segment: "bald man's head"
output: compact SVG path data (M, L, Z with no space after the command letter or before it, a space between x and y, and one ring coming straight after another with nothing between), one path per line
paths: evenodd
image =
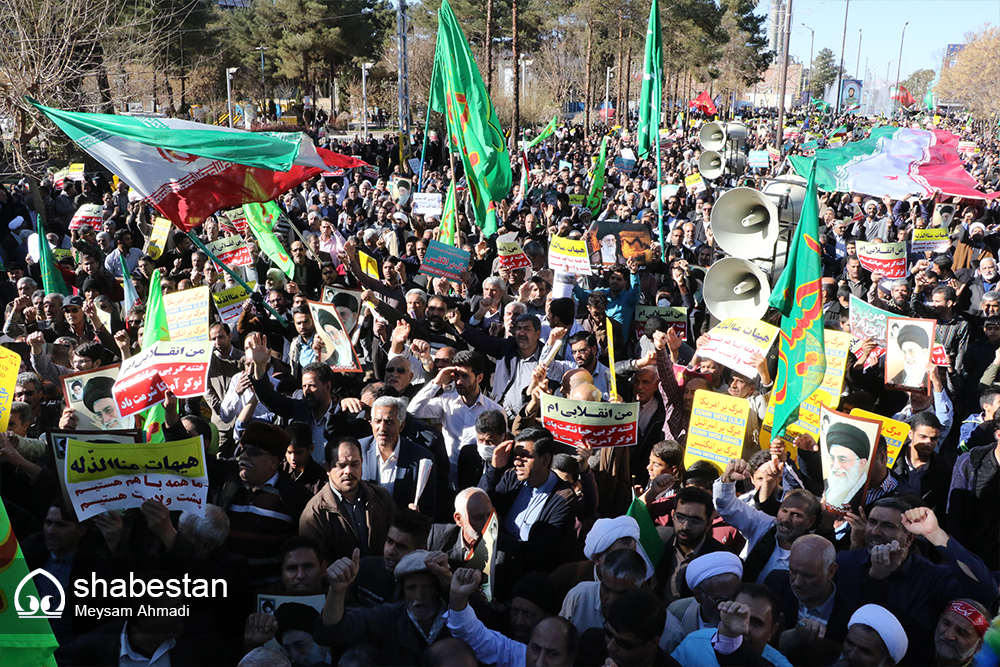
M835 548L829 540L817 535L803 535L793 543L789 559L789 582L794 596L809 608L817 608L829 599L834 590L833 581L837 568Z
M581 368L578 368L567 371L563 376L561 386L562 392L564 396L569 396L573 388L580 384L593 384L593 377L589 372Z
M581 383L572 388L568 398L572 400L595 402L600 402L602 397L599 389L592 384L586 383Z
M568 620L559 616L549 616L538 623L531 635L526 651L526 665L530 666L541 665L571 665L575 663L579 640L579 634L575 626Z

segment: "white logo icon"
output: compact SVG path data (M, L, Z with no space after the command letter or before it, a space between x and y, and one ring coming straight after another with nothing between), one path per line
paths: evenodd
M22 579L15 591L15 608L20 618L43 618L54 619L61 618L65 605L65 592L59 581L51 574L43 569L39 568L30 573ZM37 576L44 576L53 584L58 592L58 604L53 609L52 596L46 595L40 599L34 595L25 593L25 604L22 604L22 590L28 582Z

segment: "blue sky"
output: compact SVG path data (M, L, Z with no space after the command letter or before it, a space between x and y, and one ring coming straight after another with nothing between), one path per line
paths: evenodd
M916 69L939 69L940 63L936 56L943 53L947 44L964 42L964 34L987 24L1000 25L1000 2L996 0L851 0L848 20L845 53L845 68L849 74L858 75L867 58L870 77L885 79L888 66L890 80L895 80L901 33L905 22L910 21L904 36L901 76L903 80ZM845 0L793 0L792 32L790 38L790 54L802 62L809 62L811 32L800 25L804 23L815 30L814 53L825 47L831 49L839 60L844 23ZM768 15L771 0L762 0L756 13ZM862 31L860 67L858 61L859 27Z

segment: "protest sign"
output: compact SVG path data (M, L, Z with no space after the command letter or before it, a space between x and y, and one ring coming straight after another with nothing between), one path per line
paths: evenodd
M167 341L157 342L122 363L120 373L112 388L114 397L122 416L130 416L164 400L166 390L170 389L178 398L204 395L213 347L211 342L205 340L182 343Z
M232 328L238 320L245 303L251 294L241 286L238 285L231 288L218 292L212 294L215 304L220 316L225 323ZM248 285L252 290L257 283L249 281Z
M653 260L651 231L647 225L634 223L628 224L602 221L592 223L584 237L590 254L591 266L602 266L606 270L618 264L625 264L627 260L634 257L639 263L645 265Z
M577 194L568 194L568 201L571 206L584 207L586 204L587 195L582 193Z
M946 350L942 344L936 344L932 346L930 361L938 366L942 366L946 367L950 365L950 360Z
M564 160L559 160L559 171L567 170L573 173L573 168L572 163Z
M699 173L695 173L685 178L685 185L688 191L693 194L697 194L706 190L706 187L702 175Z
M325 286L321 295L321 302L325 304L333 304L346 330L352 332L357 324L361 308L361 292L356 290L347 290L329 286Z
M443 199L441 193L415 193L412 195L413 205L413 213L420 215L441 215L443 211Z
M747 400L706 390L697 390L694 395L685 450L684 464L687 469L697 460L706 460L716 465L721 472L731 458L741 458L749 414L750 405Z
M329 178L337 178L342 177L346 173L345 169L341 168L335 168L330 170L322 172L321 176Z
M747 163L750 168L769 168L770 160L767 150L750 150L747 155Z
M857 240L856 247L858 258L862 267L869 271L880 273L886 278L895 279L906 277L906 271L907 255L905 242L887 243L869 243Z
M957 148L958 153L974 153L979 152L978 146L975 141L959 141Z
M503 242L498 240L497 245L500 267L506 269L514 269L530 267L531 263L529 259L516 241Z
M950 229L953 221L956 210L956 205L948 203L936 203L934 211L932 215L933 226Z
M818 140L811 140L805 142L801 144L800 148L805 151L813 151L818 149Z
M832 397L837 398L841 395L848 356L852 337L850 333L840 331L826 330L824 334L824 340L826 363L826 370L822 381L817 391L824 391Z
M677 195L680 188L680 184L665 184L661 186L661 196L664 200Z
M925 390L930 378L927 372L927 365L930 359L931 349L935 339L936 320L896 317L887 317L887 335L885 377L887 386L895 386Z
M851 411L850 415L881 422L881 436L885 438L888 452L887 468L891 470L910 432L910 425L878 414L856 408Z
M925 229L914 229L912 240L910 244L910 251L914 253L919 253L928 251L936 253L940 253L948 251L951 245L947 228L927 228Z
M468 270L470 257L469 252L458 247L445 244L435 240L430 240L422 262L419 269L419 273L431 276L439 276L458 282L462 282L462 274Z
M163 301L166 312L168 329L171 341L175 342L208 340L208 330L209 286L202 286L163 295Z
M6 347L0 347L0 432L5 432L8 428L11 407L18 375L22 361L22 356Z
M542 394L542 422L544 427L550 430L557 441L573 446L587 446L593 448L636 445L638 437L638 425L639 403L609 403L573 400Z
M171 223L168 219L161 217L155 217L153 221L152 229L147 243L145 252L154 259L158 259L165 251L171 227Z
M636 161L634 158L629 159L623 156L617 156L614 160L614 165L615 169L628 175L631 175L635 167ZM623 154L624 152L629 149L623 149Z
M381 279L378 262L371 256L359 250L358 253L358 261L363 273L377 280Z
M563 271L580 275L591 275L592 271L585 241L581 239L573 239L557 236L553 236L550 241L549 252L549 267L556 271Z
M765 356L778 332L779 328L751 318L730 318L722 322L708 332L708 342L698 349L699 356L714 360L749 378L755 378L758 374L754 355Z
M884 348L887 341L887 319L894 316L893 313L879 309L858 298L852 294L849 303L849 312L850 316L849 323L851 335L862 341L871 339Z
M134 427L134 419L122 417L113 395L112 388L120 372L120 364L113 365L71 374L61 377L64 397L67 406L75 411L78 430L119 430Z
M172 511L187 511L202 517L207 500L208 482L203 442L201 436L178 441L145 444L139 443L89 442L69 438L66 442L66 487L78 517L82 521L105 512L140 507L145 500L156 500Z
M376 166L368 165L364 165L359 168L361 175L365 178L378 179L379 175L379 171Z
M340 317L338 309L335 305L309 301L309 305L315 325L316 334L323 343L323 351L320 355L319 361L328 364L335 372L361 372L362 368L351 342L349 331Z
M645 325L650 317L657 316L665 320L683 341L687 339L687 309L682 307L637 305L635 313L635 327L638 339L645 335Z
M90 225L99 231L103 223L103 206L96 204L84 204L79 207L71 219L69 227L70 230L77 230L83 225Z
M421 163L421 158L412 158L407 160L407 163L410 168L411 173L414 175L419 175Z
M248 247L245 241L241 236L235 235L220 238L210 243L206 244L207 249L222 263L231 267L253 266L253 260Z
M875 454L881 426L879 421L848 415L823 406L821 410L819 443L824 477L824 491L822 499L824 506L834 513L843 514L854 510L862 503L867 489L870 465Z
M85 181L85 163L71 163L67 172L67 178L76 181Z

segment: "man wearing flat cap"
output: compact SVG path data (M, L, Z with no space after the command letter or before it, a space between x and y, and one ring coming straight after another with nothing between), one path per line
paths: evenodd
M871 456L871 444L866 434L860 428L844 422L835 422L828 429L825 436L829 462L824 499L830 507L839 507L847 505L862 488L867 478L869 460Z
M890 380L889 384L900 385L910 387L922 387L926 385L927 375L927 365L930 355L930 339L927 331L920 326L908 324L901 327L896 338L896 344L900 349L904 365L903 369Z

